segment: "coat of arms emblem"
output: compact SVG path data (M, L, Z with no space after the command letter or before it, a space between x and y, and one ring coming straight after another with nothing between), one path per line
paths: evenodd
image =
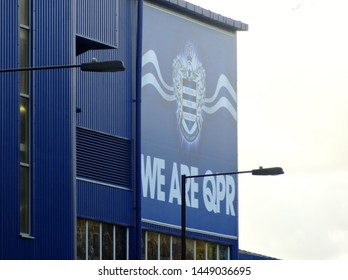
M187 142L194 142L198 137L201 130L203 121L202 114L204 103L206 87L205 84L205 71L196 54L193 44L187 43L185 47L184 52L176 57L173 62L173 90L178 104L177 115L179 127L184 138Z

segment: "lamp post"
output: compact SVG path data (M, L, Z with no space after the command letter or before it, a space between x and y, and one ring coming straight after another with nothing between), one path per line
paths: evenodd
M198 175L181 175L181 187L182 185L181 194L181 202L182 200L181 207L181 259L186 261L186 179L194 178L211 177L215 176L234 175L239 174L250 173L257 176L267 176L271 175L272 176L284 174L284 170L280 167L264 168L260 167L259 169L255 169L247 171L230 172L210 174Z
M45 70L55 69L74 68L80 68L82 72L83 71L94 72L111 72L124 71L125 69L124 65L122 61L114 60L114 61L92 62L73 65L62 65L46 66L28 67L22 68L0 69L0 73L17 72L24 71Z

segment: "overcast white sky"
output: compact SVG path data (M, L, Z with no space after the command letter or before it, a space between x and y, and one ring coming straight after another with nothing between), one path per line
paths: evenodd
M283 259L348 259L348 32L348 2L343 0L188 0L190 2L228 17L249 24L249 32L238 32L238 108L239 170L250 170L261 165L265 167L282 166L286 174L276 177L260 177L244 174L239 176L240 248L246 250Z

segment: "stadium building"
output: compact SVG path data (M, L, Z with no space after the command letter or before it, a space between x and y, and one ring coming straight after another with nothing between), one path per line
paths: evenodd
M181 175L211 174L238 170L237 135L237 33L248 29L247 25L181 0L0 0L0 106L1 110L0 119L0 259L181 259ZM238 183L236 175L187 178L186 185L186 259L228 259L253 258L253 254L239 250L238 215ZM87 67L105 61L118 61L119 68L113 72ZM18 68L30 68L24 71Z

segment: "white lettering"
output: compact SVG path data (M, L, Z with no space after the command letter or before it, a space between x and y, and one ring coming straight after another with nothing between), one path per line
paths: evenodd
M143 197L173 204L181 205L181 175L192 176L198 175L199 171L197 167L189 166L181 163L178 171L178 163L173 162L169 188L166 184L165 160L154 157L141 155L141 167L142 185ZM199 209L199 198L203 197L204 206L208 212L219 213L223 212L227 215L235 216L236 214L234 206L234 202L236 194L236 188L234 178L230 176L215 175L217 176L206 176L200 179L194 178L186 178L186 193L185 195L187 207ZM207 170L206 175L213 174L211 170ZM202 191L202 196L199 195Z
M165 184L165 177L162 173L162 169L163 171L165 168L165 161L162 159L155 158L154 161L154 165L156 166L157 174L157 200L161 201L165 201L165 193L162 189L162 185L163 187Z
M197 184L194 180L194 178L191 178L190 182L190 186L191 194L190 192L191 207L194 208L199 208L199 202L196 196L197 192L198 194L199 189L198 182ZM191 167L191 176L198 175L198 168L194 167Z
M225 177L223 176L216 176L216 182L217 180L216 188L217 186L216 204L216 212L219 213L220 213L220 207L221 201L223 201L225 197Z
M169 203L173 203L174 199L176 199L178 205L181 205L181 195L179 179L178 174L177 166L176 162L173 163L171 181L170 186Z
M204 201L207 211L216 213L216 187L215 180L213 176L208 176L210 177L204 177L203 180L203 197ZM211 171L207 171L206 174L212 174L212 172ZM210 187L207 185L210 184Z
M153 200L155 196L155 168L151 169L151 157L149 156L146 157L146 163L145 165L144 159L144 155L142 155L141 158L141 166L142 184L143 196L146 197L148 196L148 189L150 192L150 196Z
M235 198L235 182L232 176L226 176L226 215L230 215L235 216L235 211L233 203Z
M148 191L150 194L150 198L155 200L156 188L157 187L157 200L165 201L165 193L162 189L162 187L165 183L165 177L162 173L162 171L165 167L165 160L153 157L153 163L151 166L151 157L149 156L146 157L146 165L144 159L144 154L141 157L141 166L142 184L143 196L148 198ZM157 185L156 184L157 181Z

